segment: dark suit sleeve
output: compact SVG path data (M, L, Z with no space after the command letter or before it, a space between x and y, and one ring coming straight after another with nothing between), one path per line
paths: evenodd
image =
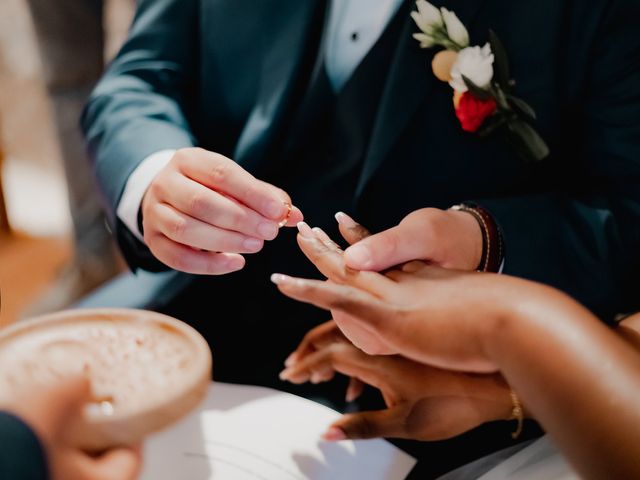
M588 173L573 185L562 185L563 191L512 198L475 200L491 212L503 230L506 242L505 272L543 281L569 292L602 316L609 317L616 312L638 308L640 299L637 280L640 269L640 38L637 21L640 16L640 3L634 0L608 1L608 6L590 51L585 85L575 120L582 133L583 143L569 163Z
M15 480L45 480L49 478L47 468L45 453L40 442L34 433L26 424L16 417L7 413L0 412L0 479Z
M185 97L191 89L197 60L198 12L198 0L140 0L127 42L93 92L83 114L82 125L94 164L97 177L109 208L111 224L131 266L145 266L151 269L158 265L149 252L116 218L115 211L129 176L142 160L153 153L165 149L176 149L195 145L185 113Z

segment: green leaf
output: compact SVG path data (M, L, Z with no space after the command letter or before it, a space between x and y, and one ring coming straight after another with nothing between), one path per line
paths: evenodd
M535 111L528 103L521 99L510 95L507 96L507 97L511 105L520 113L526 117L531 120L536 120L537 117Z
M508 120L506 115L497 113L492 116L489 120L477 133L480 138L486 138L507 123Z
M550 152L548 146L538 133L526 122L522 120L516 120L508 124L508 128L515 140L521 154L526 160L538 162L542 160L548 156Z
M483 101L492 98L490 92L479 87L471 80L467 76L462 75L463 80L469 90L474 96Z
M500 87L507 92L511 90L509 62L506 52L502 43L493 30L489 30L489 41L492 52L494 55L495 74L496 80Z
M507 97L504 92L499 85L494 85L492 88L492 93L493 97L496 101L501 110L506 111L512 111L511 106L507 100Z

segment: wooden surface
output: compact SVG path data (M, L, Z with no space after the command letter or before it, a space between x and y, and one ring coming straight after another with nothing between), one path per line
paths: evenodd
M57 273L70 257L72 249L70 240L62 238L32 238L16 232L11 235L0 234L0 290L1 296L0 327L11 323L16 320L21 312L46 289L55 278Z

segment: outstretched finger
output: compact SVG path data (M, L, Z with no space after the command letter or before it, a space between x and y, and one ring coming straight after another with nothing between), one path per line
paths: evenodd
M353 285L371 292L381 297L390 290L395 285L394 281L374 272L360 272L349 268L345 265L342 251L330 244L320 239L314 231L305 229L306 223L298 227L300 232L297 238L299 246L307 258L315 265L318 270L330 280L337 283Z
M336 310L346 313L363 326L367 326L376 331L386 331L390 326L390 320L394 317L393 312L387 304L368 292L346 285L340 285L332 282L295 278L280 274L272 274L271 281L276 284L280 291L287 296L296 300L302 301L327 310Z
M344 415L338 420L332 424L323 436L324 440L335 441L350 439L393 438L407 438L407 433L405 428L407 411L405 405L399 405L393 408L377 411L370 411Z

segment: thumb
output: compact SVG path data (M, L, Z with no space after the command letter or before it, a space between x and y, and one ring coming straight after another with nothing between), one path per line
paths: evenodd
M82 455L78 460L77 469L83 473L82 478L98 480L135 480L139 476L142 466L142 456L141 447L131 448L122 447L108 451L98 458L92 458L86 455Z
M91 396L91 387L89 379L84 376L75 376L60 380L56 384L51 386L46 393L47 405L52 412L56 412L59 419L63 421L72 415L76 414L82 405L90 400Z
M323 436L324 439L330 441L336 441L348 439L367 439L384 437L387 438L406 438L405 424L406 418L406 408L402 405L398 405L389 409L375 411L371 411L344 415L330 426Z
M53 436L63 428L73 416L79 413L82 405L89 400L91 395L90 382L86 377L78 376L59 380L52 384L35 388L25 392L15 410L18 414L30 424L42 438L49 438Z
M412 260L429 260L429 251L425 242L425 235L420 233L410 222L392 228L366 238L351 246L345 251L344 259L347 266L357 270L381 271Z

